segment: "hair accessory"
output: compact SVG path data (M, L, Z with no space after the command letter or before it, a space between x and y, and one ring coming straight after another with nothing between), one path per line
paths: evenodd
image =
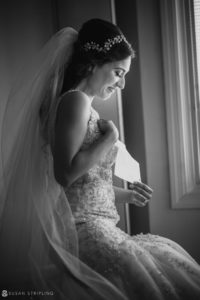
M87 43L83 45L83 49L86 51L95 50L98 52L102 52L106 53L107 52L116 44L118 44L124 41L128 46L130 49L132 48L130 44L127 40L124 35L118 35L113 38L106 41L103 46L100 46L99 44L92 41Z

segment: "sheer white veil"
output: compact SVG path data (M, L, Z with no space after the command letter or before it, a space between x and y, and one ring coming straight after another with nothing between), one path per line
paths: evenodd
M90 299L127 299L122 293L108 281L79 261L78 256L78 244L75 225L67 199L62 188L55 180L53 172L53 159L49 145L53 138L53 129L58 101L58 93L62 76L63 68L67 66L73 50L73 45L77 38L77 32L71 28L64 28L52 37L29 66L23 72L23 76L19 76L8 97L5 110L1 135L1 154L3 173L0 184L0 269L3 276L0 287L5 289L29 291L33 289L38 292L37 296L44 292L48 299L65 299L69 300ZM41 299L46 299L43 293Z

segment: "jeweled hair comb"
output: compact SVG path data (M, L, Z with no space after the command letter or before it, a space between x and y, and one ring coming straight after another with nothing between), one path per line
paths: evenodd
M100 46L99 44L92 41L90 42L88 42L83 45L83 49L86 51L95 50L98 52L102 52L106 53L107 52L116 44L118 44L122 42L123 41L127 44L130 49L132 49L132 48L130 44L127 40L124 35L118 35L113 38L106 41L103 46Z

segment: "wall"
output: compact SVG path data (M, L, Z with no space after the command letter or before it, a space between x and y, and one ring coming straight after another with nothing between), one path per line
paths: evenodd
M125 133L127 144L131 152L142 164L142 177L154 190L153 198L147 210L149 222L146 219L146 214L133 208L131 212L131 219L133 232L139 232L147 230L148 226L145 227L144 223L148 223L150 233L158 234L169 238L179 243L197 260L200 262L200 247L198 229L200 226L200 210L171 210L170 201L169 168L168 162L167 139L165 109L165 101L164 90L161 34L160 13L159 0L143 0L127 1L126 8L122 0L116 1L117 7L117 19L119 24L133 41L137 51L137 56L136 61L133 65L133 69L127 81L127 91L123 97L125 121ZM140 219L138 224L134 221Z
M2 126L2 118L7 97L14 80L20 74L22 66L26 66L26 65L34 54L51 35L54 31L54 26L52 12L52 2L48 0L40 1L41 0L28 1L24 0L16 1L9 0L0 2L0 76L0 131ZM0 176L2 169L0 164Z

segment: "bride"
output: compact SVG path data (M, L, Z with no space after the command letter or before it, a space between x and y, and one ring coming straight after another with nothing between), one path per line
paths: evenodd
M130 236L116 226L119 219L115 204L118 200L144 207L152 197L152 189L144 183L134 182L131 190L122 190L113 186L112 177L112 169L118 150L118 132L113 122L101 119L92 106L94 96L100 101L106 101L116 89L123 89L125 85L125 76L129 71L134 54L133 49L119 28L109 22L98 19L93 19L84 23L78 34L71 28L64 29L55 35L36 58L32 68L14 88L9 98L4 118L2 136L2 153L4 169L4 176L1 182L1 204L0 208L1 220L0 226L1 264L4 276L2 287L22 288L27 291L37 287L37 297L41 291L53 290L55 299L114 299L159 300L163 299L176 300L191 299L196 300L200 299L200 267L194 260L181 246L166 238L149 234Z

